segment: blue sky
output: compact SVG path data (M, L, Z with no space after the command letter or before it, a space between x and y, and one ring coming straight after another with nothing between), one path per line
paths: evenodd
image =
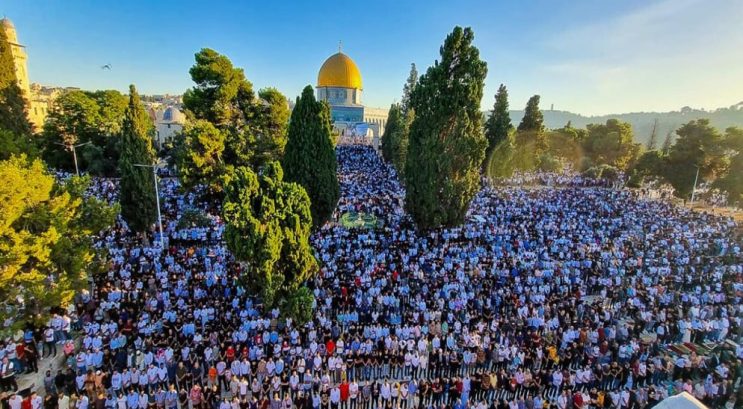
M274 86L293 99L306 84L315 84L317 71L326 57L337 51L339 40L363 73L365 105L385 107L398 100L412 61L422 73L438 56L439 47L454 25L471 26L475 32L475 42L489 66L483 108L490 108L499 83L509 87L511 107L521 109L530 95L542 94L542 107L568 110L584 114L596 114L677 109L685 105L711 109L743 101L743 0L645 0L597 1L593 0L453 1L424 0L330 1L168 1L3 0L0 11L15 23L20 42L28 47L30 81L50 85L75 86L87 89L110 88L124 90L134 82L143 93L181 93L191 85L188 69L193 63L193 53L206 46L227 55L236 66L242 67L256 88ZM108 62L114 67L110 72L99 68Z

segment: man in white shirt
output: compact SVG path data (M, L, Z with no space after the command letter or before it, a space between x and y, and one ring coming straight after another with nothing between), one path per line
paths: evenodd
M339 407L341 395L340 397L340 390L337 385L331 389L330 394L331 409L338 409Z
M8 402L10 409L21 409L21 407L23 399L18 395L17 394L13 394L8 401Z

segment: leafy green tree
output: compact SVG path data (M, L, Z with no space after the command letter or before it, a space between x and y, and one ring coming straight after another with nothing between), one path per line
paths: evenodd
M407 114L411 107L411 99L412 93L416 86L418 81L418 74L415 63L411 63L411 67L410 71L409 76L404 86L403 91L402 99L400 107L403 113Z
M152 165L156 161L152 145L152 129L149 122L149 118L140 102L139 96L134 85L130 85L129 104L126 111L122 129L122 151L119 161L119 172L121 176L120 187L120 200L122 216L132 230L139 233L146 232L156 220L156 198L152 168L135 165Z
M725 130L726 132L723 143L724 147L728 150L730 158L730 163L723 176L714 182L714 186L724 191L728 194L728 202L734 205L743 206L743 128L731 127Z
M286 181L295 182L304 187L311 200L312 219L315 227L321 227L330 217L335 208L340 196L340 188L336 173L337 165L331 134L330 115L328 105L315 99L313 88L308 85L303 91L292 112L288 133L288 139L282 164L286 174Z
M271 161L281 161L287 141L287 136L289 119L291 114L287 98L275 88L266 88L259 91L259 97L261 101L257 108L258 109L257 120L259 122L258 129L258 136L254 147L255 155L254 164L259 165Z
M665 155L669 154L670 149L673 144L674 140L674 135L673 137L674 131L670 129L667 133L662 146L661 148L661 152Z
M251 111L255 103L255 98L251 83L246 78L242 69L234 67L228 58L211 49L205 48L195 54L195 64L191 68L189 72L196 85L184 93L183 98L184 106L189 114L197 119L204 119L221 128L226 127L237 128L246 124L246 120L252 115Z
M470 28L455 27L440 49L441 61L434 63L420 79L413 92L411 105L416 114L410 129L408 154L405 167L406 191L406 207L420 228L427 229L442 226L452 226L463 222L468 206L480 187L480 170L485 153L487 142L482 132L480 107L487 70L487 64L479 58L479 49L472 45L474 34Z
M662 153L657 150L649 150L640 155L634 168L638 175L644 177L663 177L665 169L665 159Z
M29 135L23 134L19 135L9 130L0 128L0 160L6 160L15 155L26 154L29 158L34 158L38 156L38 152L36 146Z
M389 111L387 123L385 127L385 131L382 137L382 153L384 158L393 165L399 174L403 176L407 153L408 143L408 125L400 104L392 104Z
M8 130L19 137L31 135L32 132L30 123L28 122L26 108L27 110L26 98L18 85L11 48L10 44L4 30L0 30L0 129Z
M544 121L543 114L539 108L540 96L538 95L533 95L527 102L522 120L518 126L517 130L521 132L535 132L540 133L544 131Z
M666 160L665 177L674 188L676 196L684 199L690 197L697 171L699 168L699 183L707 180L712 181L724 171L727 165L727 160L722 136L716 128L712 127L707 119L691 120L676 131L678 138L670 149Z
M588 134L583 143L585 153L595 165L606 164L613 166L624 171L635 160L640 151L640 145L634 142L632 127L629 123L623 122L616 119L610 119L604 124L590 124L587 126Z
M539 108L540 96L535 94L529 99L525 108L524 115L517 129L515 140L517 150L522 158L517 162L522 169L530 169L531 165L524 165L530 163L538 164L537 158L541 156L547 149L547 142L545 136L545 131L543 114Z
M501 84L495 96L495 102L492 110L485 124L485 137L487 138L488 144L485 157L485 161L489 161L492 153L498 145L507 140L514 127L511 123L509 112L508 92L504 84Z
M54 101L43 130L41 141L43 158L51 167L73 171L74 165L69 145L89 143L77 148L79 169L101 176L115 176L118 170L117 165L120 152L120 133L125 110L129 99L117 91L110 90L90 92L74 90L63 94Z
M247 167L238 167L226 177L223 215L226 222L225 239L227 246L244 267L242 281L248 287L259 294L267 308L279 307L288 315L301 322L309 321L313 297L304 285L319 269L309 244L312 222L309 197L300 185L284 181L282 169L278 162L268 162L257 173Z
M0 319L22 319L15 324L20 327L24 321L47 322L50 307L66 307L72 300L76 292L88 286L88 273L101 261L93 247L93 235L113 224L117 210L94 198L86 198L82 195L90 180L75 177L62 184L55 183L54 177L48 173L41 160L29 161L23 156L15 156L8 160L0 162L0 226L0 297L2 304Z
M187 190L199 185L206 185L211 194L219 194L223 189L222 178L227 170L227 166L222 159L225 148L225 132L217 128L210 122L203 120L195 120L186 124L176 146L174 153L175 164L178 170L181 183Z

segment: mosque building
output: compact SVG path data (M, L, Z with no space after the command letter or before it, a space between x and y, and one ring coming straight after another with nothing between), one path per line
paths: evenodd
M324 62L319 71L316 90L318 99L327 102L331 109L331 119L334 129L339 135L339 143L360 142L378 146L387 121L388 109L365 107L361 101L363 86L361 74L356 64L350 57L340 51L331 56Z

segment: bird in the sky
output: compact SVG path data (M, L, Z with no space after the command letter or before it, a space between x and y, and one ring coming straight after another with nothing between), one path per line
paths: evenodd
M101 65L101 69L104 70L106 69L111 70L111 68L112 68L110 63L102 66Z

